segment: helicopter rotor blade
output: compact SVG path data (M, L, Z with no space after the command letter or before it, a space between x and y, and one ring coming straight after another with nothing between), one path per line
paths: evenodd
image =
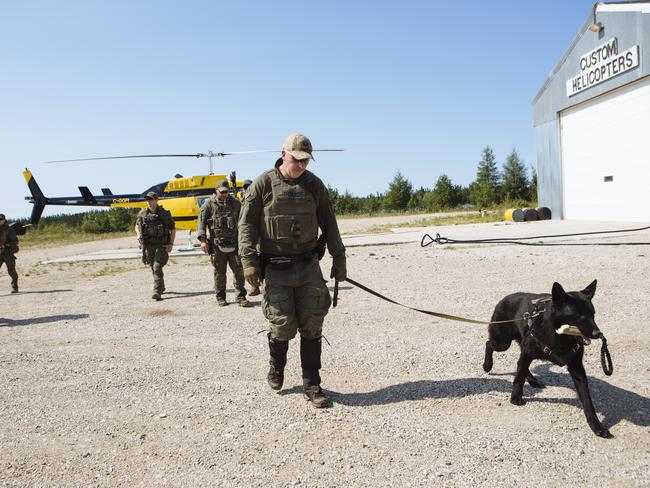
M49 164L54 163L69 162L90 161L103 160L118 159L139 158L162 157L193 157L198 158L207 156L207 154L199 153L194 154L172 154L150 155L136 155L120 156L106 157L86 158L74 159L60 160L44 161L43 163Z
M137 155L116 156L106 157L84 158L75 159L57 160L45 161L42 163L47 164L67 162L96 161L101 160L123 159L140 158L157 158L180 157L191 157L195 158L210 157L223 157L229 155L268 153L276 153L281 151L279 150L257 150L253 151L221 152L215 152L188 154L159 154ZM314 152L335 152L344 151L344 149L315 149Z
M229 155L247 154L266 153L274 153L281 152L281 150L256 150L254 151L249 151L227 152L217 154L222 156ZM338 152L345 151L344 149L314 149L313 152Z

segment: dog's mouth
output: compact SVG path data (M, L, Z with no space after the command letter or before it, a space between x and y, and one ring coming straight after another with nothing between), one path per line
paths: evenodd
M588 337L583 334L578 327L574 325L570 325L566 324L557 329L555 333L574 336L578 338L584 346L588 346L591 342L591 338Z

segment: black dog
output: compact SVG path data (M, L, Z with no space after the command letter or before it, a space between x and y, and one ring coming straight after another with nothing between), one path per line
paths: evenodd
M585 345L589 344L591 339L598 339L604 337L594 320L595 311L591 301L596 289L596 279L581 292L566 292L558 282L554 283L551 294L516 293L507 296L498 303L492 316L491 322L517 320L506 323L491 323L488 328L489 339L486 343L485 357L483 368L487 373L493 368L493 351L506 351L515 339L521 347L521 354L519 358L510 401L515 405L524 405L522 397L524 381L537 388L544 388L543 384L528 371L532 360L539 359L548 360L560 366L567 366L576 388L585 413L588 424L596 435L607 438L612 437L611 433L603 427L596 414L589 391L586 373L582 362ZM577 327L581 336L559 334L555 331L565 324Z

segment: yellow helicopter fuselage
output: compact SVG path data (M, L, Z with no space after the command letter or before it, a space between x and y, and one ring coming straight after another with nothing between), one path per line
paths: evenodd
M209 175L181 177L168 181L160 196L159 204L171 213L177 229L184 229L195 231L197 226L197 221L200 208L204 201L212 195L218 182L228 179L226 175ZM147 206L146 201L115 201L110 207L120 207L143 208ZM241 188L244 180L236 180L236 188ZM232 182L228 185L232 188Z

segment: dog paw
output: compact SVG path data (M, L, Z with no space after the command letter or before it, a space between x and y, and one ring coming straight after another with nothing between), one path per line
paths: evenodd
M528 378L527 380L530 386L535 388L542 389L546 387L546 385L537 379L535 378Z
M491 371L491 370L493 366L493 362L491 360L490 362L486 361L483 364L483 369L486 373Z
M520 397L511 397L510 402L514 405L521 406L525 404L526 403L524 399Z
M600 429L595 431L595 434L600 437L609 439L614 437L610 432L609 430L605 429Z

